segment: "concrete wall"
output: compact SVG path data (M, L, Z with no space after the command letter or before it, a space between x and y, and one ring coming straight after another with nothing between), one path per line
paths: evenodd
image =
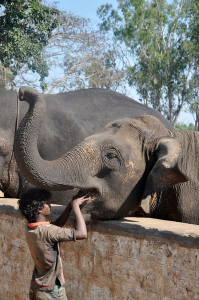
M144 218L126 218L121 220L100 222L88 226L88 240L82 241L63 243L61 247L68 300L113 300L132 300L136 299L143 300L168 300L187 299L199 300L199 226ZM3 199L0 204L0 218L1 222L0 233L0 300L27 300L30 281L33 265L24 237L24 228L25 222L21 217L17 209L16 201ZM53 206L53 218L59 215L63 206Z

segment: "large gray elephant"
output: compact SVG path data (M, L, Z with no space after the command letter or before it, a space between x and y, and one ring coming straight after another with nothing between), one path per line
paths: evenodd
M45 121L43 123L38 141L38 147L40 155L45 159L50 160L56 159L80 142L86 137L96 132L107 123L119 118L134 116L142 114L151 114L158 117L168 128L172 129L171 125L160 113L116 92L100 89L89 89L63 93L52 95L43 95L46 102L47 109ZM0 89L0 184L0 189L9 197L19 197L25 191L30 188L30 184L24 178L17 167L13 154L13 147L15 131L17 125L23 118L28 109L28 104L19 102L17 106L17 94L14 92ZM61 203L70 192L66 191L62 192L54 192L54 202Z
M112 219L122 217L134 212L140 206L153 217L177 221L199 224L199 164L197 157L199 142L199 132L175 131L168 130L155 116L143 115L134 119L127 118L109 123L97 133L88 137L58 159L51 161L44 160L40 155L37 148L37 140L45 112L45 100L33 90L22 89L20 93L20 99L29 102L30 108L19 128L15 142L15 153L18 165L24 176L33 184L41 188L53 190L69 190L77 187L81 193L92 193L92 200L83 207L82 211L88 218L99 219Z

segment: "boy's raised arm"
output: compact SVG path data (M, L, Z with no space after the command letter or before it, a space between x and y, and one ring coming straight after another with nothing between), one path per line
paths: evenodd
M90 200L91 198L86 196L82 196L84 197L77 198L70 202L58 218L53 222L51 223L57 226L62 227L64 226L68 219L72 209L73 209L76 221L75 233L76 239L83 239L87 238L87 230L85 222L81 212L80 207L84 202Z
M51 223L53 224L60 227L63 227L67 221L71 212L72 208L71 202L70 202L58 218L53 222Z
M87 197L87 199L85 195L85 197L78 198L72 201L72 206L75 216L76 222L76 226L75 231L76 239L83 239L87 238L87 230L84 218L83 217L80 209L80 205L84 203L86 201L90 200L90 197Z

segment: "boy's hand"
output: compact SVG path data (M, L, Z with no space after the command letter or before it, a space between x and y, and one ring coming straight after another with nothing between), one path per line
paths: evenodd
M77 198L73 200L72 199L71 205L72 203L72 207L76 205L80 206L85 202L92 199L91 198L91 197L87 195L85 195L85 196Z

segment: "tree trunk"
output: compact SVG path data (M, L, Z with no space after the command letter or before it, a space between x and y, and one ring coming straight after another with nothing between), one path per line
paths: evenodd
M196 131L199 131L199 113L196 113L196 123L195 121L196 124L195 125Z
M173 125L173 103L172 99L173 95L171 90L169 87L168 92L169 106L169 120L172 125Z
M7 83L6 72L6 68L2 66L0 68L0 77L1 75L0 82L0 86L5 89L7 89Z

